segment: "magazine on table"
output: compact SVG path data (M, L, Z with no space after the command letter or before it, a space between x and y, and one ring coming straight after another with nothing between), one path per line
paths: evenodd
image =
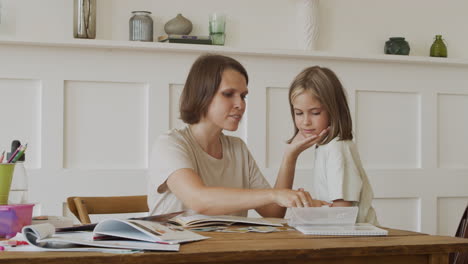
M126 249L143 250L166 251L179 251L179 244L173 244L175 245L168 244L152 243L128 240L115 240L97 241L93 239L93 232L79 232L55 233L55 227L48 223L26 226L22 230L23 238L38 250L47 251L107 251L102 248L111 249Z
M180 211L176 212L165 214L147 216L139 217L129 218L129 220L142 220L158 222L168 222L168 220L180 214L184 213L184 211ZM87 224L75 226L64 227L56 228L56 231L59 232L81 231L93 231L97 224L98 223L90 223L92 224Z
M95 227L93 232L72 232L56 233L53 225L47 223L35 225L25 226L22 230L22 234L24 238L29 244L46 250L57 251L99 251L95 247L162 251L178 251L180 242L181 243L203 240L209 238L169 223L163 223L141 220L132 220L109 219L99 222ZM87 247L94 247L87 250Z
M185 216L177 216L169 220L170 223L173 223L184 227L191 228L207 226L231 225L234 224L250 224L254 225L275 226L283 226L282 224L268 219L262 218L253 218L237 216L224 215L212 216L197 214Z
M206 237L167 222L157 222L141 220L130 220L108 219L102 221L97 224L93 232L95 239L106 239L109 237L117 237L142 241L169 244L178 244L206 239L209 237Z

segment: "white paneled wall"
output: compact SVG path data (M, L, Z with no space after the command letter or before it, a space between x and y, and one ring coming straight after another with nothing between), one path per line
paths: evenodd
M370 169L373 168L381 169L396 168L411 169L420 168L420 134L421 117L420 110L421 106L420 101L420 94L416 93L404 92L380 91L381 87L375 87L373 91L366 91L358 90L356 95L355 112L356 141L358 144L361 154L361 158L365 167ZM376 156L375 153L382 153Z
M0 131L2 138L8 139L21 138L25 142L29 142L28 149L28 163L31 168L37 168L40 166L41 126L42 125L40 112L42 100L41 96L42 84L40 80L24 79L0 78L0 105L2 109L2 123ZM3 150L11 151L10 140L1 140L0 147Z
M376 196L374 203L381 225L430 233L453 234L464 207L468 201L468 140L468 85L467 64L417 60L400 60L390 56L371 58L342 57L303 53L263 52L214 47L131 44L121 44L78 41L72 45L0 43L0 56L3 61L0 72L0 103L4 112L0 134L0 147L6 149L13 138L29 143L26 165L30 176L30 199L37 203L42 214L62 214L65 197L75 195L128 195L145 193L145 176L150 146L156 137L169 129L183 125L178 118L179 96L191 65L197 56L205 52L217 52L235 57L247 68L250 77L247 113L238 131L231 133L244 139L268 180L273 184L281 161L284 144L293 131L287 96L287 89L294 76L307 66L318 65L329 67L337 73L347 90L354 122L356 142ZM299 158L295 186L309 188L313 153L309 150Z
M468 90L465 90L465 94L448 94L442 93L438 94L438 136L439 158L438 163L440 168L448 168L457 169L461 168L468 169L468 148L467 131L462 127L468 125Z
M64 90L64 161L63 168L68 169L147 169L148 151L148 85L140 83L95 82L79 81L65 81Z

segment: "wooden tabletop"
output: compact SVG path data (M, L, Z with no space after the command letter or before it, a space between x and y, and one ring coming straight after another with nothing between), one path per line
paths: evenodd
M407 231L389 229L389 235L384 237L340 237L304 235L296 231L292 231L269 233L240 233L200 232L200 234L211 237L210 239L181 245L180 252L148 252L132 254L116 254L85 252L6 252L0 253L0 263L26 263L30 264L41 263L104 263L108 264L121 263L237 263L304 263L312 261L316 263L359 263L363 262L384 264L389 263L446 263L448 259L448 253L458 251L468 251L468 239L464 239L444 236L433 236Z

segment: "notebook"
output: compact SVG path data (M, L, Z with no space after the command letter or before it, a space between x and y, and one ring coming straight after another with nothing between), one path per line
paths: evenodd
M388 235L388 231L377 227L371 224L365 223L357 223L353 225L301 225L294 227L299 231L307 235L317 235L350 236L384 236Z
M321 235L344 236L384 236L388 235L388 231L367 223L356 223L358 211L358 207L330 207L317 207L295 208L291 208L291 216L288 222L288 224L304 234L311 235Z

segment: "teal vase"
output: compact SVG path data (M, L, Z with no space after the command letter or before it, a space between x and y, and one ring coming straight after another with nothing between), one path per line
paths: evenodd
M410 47L408 42L406 41L404 37L390 37L389 40L385 42L384 51L385 54L404 55L409 55L410 51Z
M447 48L443 40L441 35L436 35L435 40L430 49L430 56L433 57L447 57Z

